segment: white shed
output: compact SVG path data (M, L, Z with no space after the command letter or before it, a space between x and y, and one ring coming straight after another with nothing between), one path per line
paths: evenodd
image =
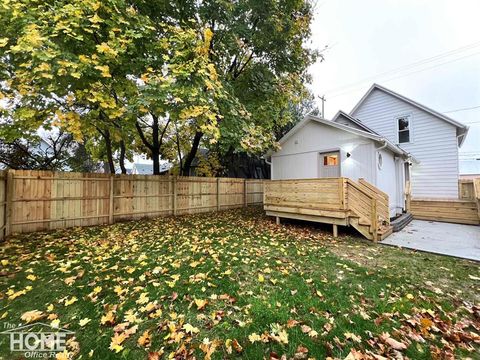
M404 210L405 164L409 158L408 153L343 112L339 112L332 121L314 116L308 115L280 140L281 149L275 152L270 153L272 180L287 179L302 179L332 177L344 177L356 180L363 178L389 195L390 216L394 216Z

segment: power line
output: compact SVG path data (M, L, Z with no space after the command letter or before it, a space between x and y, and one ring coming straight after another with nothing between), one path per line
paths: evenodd
M480 52L475 53L471 54L441 63L415 71L410 72L406 74L402 74L402 75L390 78L391 79L384 80L381 82L387 82L401 78L415 74L421 72L435 68L444 65L451 63L480 54ZM358 87L348 91L346 91L336 95L330 96L330 98L334 98L340 96L350 93L359 89L362 87Z
M480 45L480 41L464 46L427 58L405 65L371 76L365 78L356 82L339 87L328 90L326 93L334 93L342 90L371 80L376 78L395 73L408 70L411 68L441 59L442 58L466 51L476 47Z
M479 106L470 107L466 108L462 108L454 110L447 111L443 111L443 113L451 113L463 111L471 110L475 109L480 108L480 104Z

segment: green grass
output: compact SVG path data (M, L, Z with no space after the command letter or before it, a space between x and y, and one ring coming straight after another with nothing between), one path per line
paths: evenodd
M176 356L180 358L237 358L256 359L273 356L322 359L326 357L345 358L351 351L393 357L399 352L415 360L446 356L451 352L459 356L478 358L479 311L480 271L478 263L377 245L349 236L334 239L315 225L291 223L277 226L257 208L124 223L101 227L81 228L16 236L1 245L2 268L0 302L2 323L25 324L21 314L34 310L40 311L37 321L49 323L56 318L60 327L76 332L67 347L72 358L114 359L119 358L134 359ZM8 336L0 334L0 356L7 360L17 357L9 351ZM115 332L120 336L130 334L115 348L109 349ZM101 324L101 318L110 311L114 316L114 322ZM138 340L147 330L151 341L139 345ZM392 338L407 349L394 350L399 345ZM27 290L13 299L15 292ZM67 305L73 296L79 300ZM82 319L91 321L80 327Z

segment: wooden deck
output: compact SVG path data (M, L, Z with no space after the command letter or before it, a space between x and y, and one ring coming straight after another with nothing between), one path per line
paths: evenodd
M274 180L264 183L264 208L268 216L275 216L278 223L281 217L333 224L334 237L337 233L338 225L347 226L352 226L368 239L376 241L382 239L391 234L392 230L390 223L388 195L362 179L357 182L346 178L322 178L318 179L284 180Z

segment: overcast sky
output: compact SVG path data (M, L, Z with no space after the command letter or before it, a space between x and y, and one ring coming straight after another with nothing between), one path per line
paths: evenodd
M477 109L447 113L451 118L471 126L466 140L460 151L463 158L480 157L480 0L318 0L313 27L313 46L320 49L328 45L324 62L315 64L311 69L313 80L312 89L315 95L326 95L325 114L329 119L340 109L349 112L371 85L375 82L440 112L475 107Z

